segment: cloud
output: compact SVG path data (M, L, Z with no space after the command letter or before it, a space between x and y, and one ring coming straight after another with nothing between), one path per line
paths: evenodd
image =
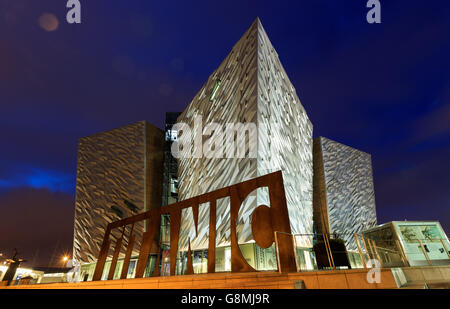
M66 173L55 170L44 169L33 167L15 166L5 171L0 170L0 189L8 189L22 187L41 188L45 188L53 192L57 192L59 191L67 193L73 193L75 190L75 178L72 173Z

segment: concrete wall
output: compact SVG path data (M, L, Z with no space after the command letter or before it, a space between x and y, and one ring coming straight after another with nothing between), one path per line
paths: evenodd
M450 266L428 266L424 267L406 267L393 269L394 278L397 282L398 287L422 288L426 285L441 284L445 283L450 284Z

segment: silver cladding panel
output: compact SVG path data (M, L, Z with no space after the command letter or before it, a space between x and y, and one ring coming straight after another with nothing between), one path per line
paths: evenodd
M293 233L312 233L312 125L291 84L260 22L256 20L234 47L219 67L215 70L184 112L178 117L178 122L183 122L194 128L194 117L201 114L204 123L215 122L220 124L253 122L258 125L257 157L211 159L205 158L184 158L179 160L178 178L179 182L179 196L182 200L221 188L281 169L283 173L289 211ZM267 189L262 188L250 194L244 203L239 213L237 230L239 243L253 242L250 224L250 216L257 205L264 204L269 206ZM225 246L230 244L229 218L229 202L217 201L217 246ZM213 102L210 101L210 95L218 78L222 81ZM311 240L307 238L301 246L311 247ZM198 245L205 241L196 241ZM199 234L206 235L201 230Z
M282 170L291 225L292 234L311 234L313 230L313 208L312 204L313 186L313 142L312 135L313 127L301 102L280 61L278 56L262 26L259 23L258 40L258 123L259 129L258 140L258 176L267 174L278 170ZM303 247L312 247L312 237L299 237L296 245ZM258 195L258 204L264 201L259 201L262 196Z
M124 205L123 200L127 199L140 208L138 212L144 211L145 192L144 188L145 174L145 121L79 139L78 153L74 234L74 258L84 263L96 262L107 224L120 218L111 210L111 206L117 206L126 217L133 215ZM139 243L144 229L143 222L133 228ZM113 235L113 246L118 235Z
M371 155L350 147L328 139L320 137L324 170L328 216L330 232L340 234L345 241L348 250L357 250L356 244L353 237L353 233L360 233L365 230L376 226L377 222L372 169Z

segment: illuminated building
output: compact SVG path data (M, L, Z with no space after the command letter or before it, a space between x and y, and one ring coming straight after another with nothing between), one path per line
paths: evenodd
M259 20L257 18L199 91L178 119L179 123L185 123L194 130L193 140L200 138L195 128L196 117L201 117L202 124L215 123L224 126L228 124L255 124L257 136L256 156L250 157L251 135L246 143L245 156L239 157L237 148L232 150L235 155L223 158L193 157L187 156L180 158L178 168L179 198L182 200L276 171L282 170L292 233L305 235L296 238L296 247L300 250L309 250L312 246L313 223L312 190L313 172L312 147L312 125L281 63L277 54ZM260 251L257 246L253 246L253 238L250 226L250 215L257 205L268 204L267 191L257 190L247 199L238 219L239 242L248 253L245 258L258 269L273 269L275 261L275 253L273 247ZM217 215L220 221L217 225L217 242L218 250L224 250L223 260L227 259L227 248L230 242L228 200L218 201ZM194 250L201 250L205 248L206 240L206 231L201 229L197 234L204 235L195 241ZM240 146L238 137L234 137L235 143L224 142L225 153L228 147ZM188 243L180 236L180 243ZM187 250L182 245L180 250Z
M162 167L164 135L163 131L144 121L79 139L78 150L75 215L73 257L82 263L95 263L98 256L106 225L110 222L156 207L160 207L162 194ZM144 225L134 226L138 245L145 229Z
M33 269L24 267L19 267L16 271L11 283L12 284L16 284L17 281L23 278L27 277L31 279L31 283L38 283L45 282L45 279L43 282L42 280L45 275L43 271ZM4 284L5 286L7 281L3 281L3 280L8 268L8 265L2 264L4 265L0 265L0 285Z
M363 231L376 225L377 223L371 155L358 150L323 137L314 138L314 220L317 234L332 234L344 240L347 250L351 252L349 256L351 260L358 257L354 234L359 234Z

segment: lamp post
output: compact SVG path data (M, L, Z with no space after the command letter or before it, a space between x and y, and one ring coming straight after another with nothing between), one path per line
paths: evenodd
M0 253L0 267L2 265L6 265L7 264L6 261L2 261L4 260L3 255L3 253Z
M69 259L69 257L68 256L64 256L62 259L63 267L66 267L67 263Z

